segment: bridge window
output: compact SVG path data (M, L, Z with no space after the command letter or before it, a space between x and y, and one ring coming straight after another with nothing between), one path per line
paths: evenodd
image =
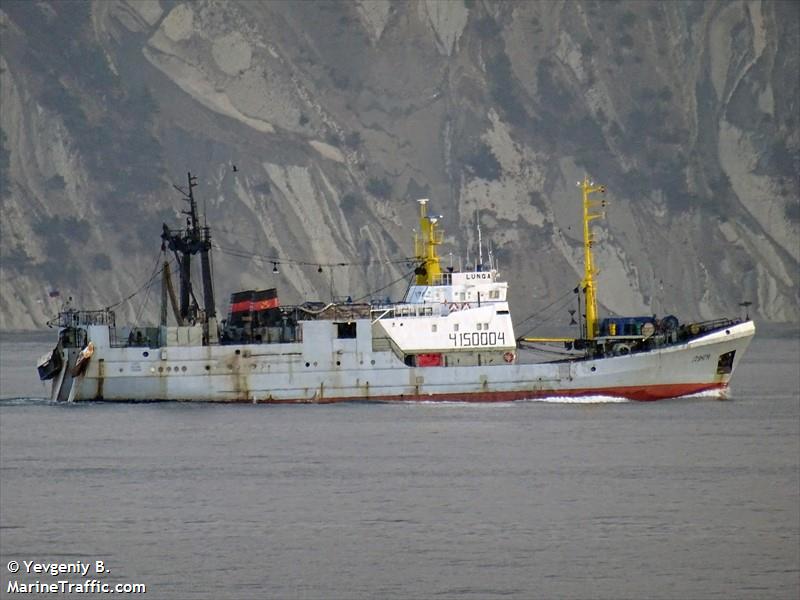
M337 333L337 339L352 339L356 338L356 322L350 322L348 323L336 323Z

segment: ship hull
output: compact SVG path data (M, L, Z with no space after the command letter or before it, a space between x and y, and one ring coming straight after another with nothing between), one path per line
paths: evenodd
M712 390L724 391L755 330L751 321L715 331L684 343L618 357L529 364L499 364L484 366L408 367L389 351L374 351L367 335L351 340L332 340L327 344L303 343L250 345L182 346L151 349L127 347L117 348L104 345L100 328L90 328L90 339L95 336L95 352L83 374L72 376L70 360L65 361L61 374L54 379L52 399L75 401L190 401L266 403L324 403L353 401L400 402L428 401L459 402L504 402L547 397L580 397L600 395L643 401L676 397Z

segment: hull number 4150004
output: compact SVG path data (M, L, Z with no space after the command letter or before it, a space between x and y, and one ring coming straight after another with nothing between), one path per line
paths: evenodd
M471 332L453 333L449 334L449 338L453 343L454 347L473 347L490 346L505 345L505 332L484 331L478 332Z

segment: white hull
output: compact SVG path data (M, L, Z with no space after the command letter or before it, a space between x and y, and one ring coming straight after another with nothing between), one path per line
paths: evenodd
M358 336L353 339L329 339L320 344L308 339L299 343L191 346L171 346L162 348L112 347L103 339L104 327L89 327L89 339L95 342L95 351L84 373L73 377L69 371L75 360L67 356L62 370L53 381L53 399L75 401L184 401L286 403L320 403L346 401L467 401L484 402L517 400L548 396L583 396L600 394L645 401L685 395L713 389L724 390L755 331L751 320L718 330L683 343L618 357L532 364L497 364L478 366L408 367L389 350L373 351L369 320L358 324ZM720 356L734 351L732 363L721 369Z

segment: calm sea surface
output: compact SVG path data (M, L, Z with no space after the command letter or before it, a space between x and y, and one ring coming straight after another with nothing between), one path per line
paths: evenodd
M97 580L110 584L145 583L145 598L405 599L422 598L796 599L800 593L800 342L757 337L736 374L730 401L702 398L646 403L526 403L482 406L455 404L288 406L209 406L185 404L53 405L38 399L47 393L35 376L34 362L50 345L51 337L0 336L0 592L7 598L9 581L22 583ZM87 575L9 574L8 561L50 562L104 561L109 573Z

